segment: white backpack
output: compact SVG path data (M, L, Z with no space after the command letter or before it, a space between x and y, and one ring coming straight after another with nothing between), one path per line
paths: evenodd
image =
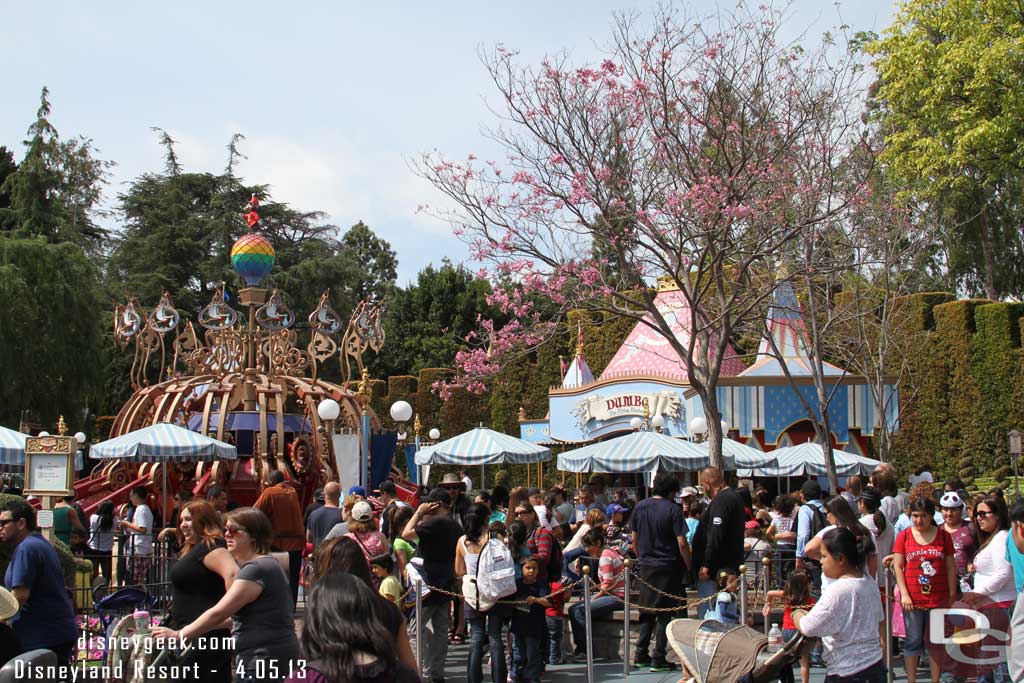
M500 539L490 539L481 550L473 577L464 577L464 594L467 599L471 600L478 611L486 611L498 600L516 593L515 565L509 548ZM467 583L472 587L466 592Z

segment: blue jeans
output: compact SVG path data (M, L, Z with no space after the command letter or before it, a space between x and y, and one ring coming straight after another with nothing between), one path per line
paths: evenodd
M569 609L569 616L575 653L581 654L586 652L586 612L584 603L576 603ZM591 619L611 613L623 607L623 601L613 595L605 595L591 600Z
M574 572L570 567L573 562L580 557L586 554L586 549L581 546L570 551L563 553L563 577L569 580L571 584L581 579L580 575Z
M485 646L490 642L491 666L491 681L504 683L507 678L507 669L504 650L505 642L502 632L503 627L506 621L501 613L484 613L467 619L470 633L469 652L467 670L467 683L481 683L483 679L482 663Z
M517 646L514 654L512 679L520 683L539 683L543 667L542 652L542 640L539 634L535 636L513 635Z
M562 657L562 649L561 649L564 631L564 617L558 617L546 616L546 622L548 638L548 647L547 660L550 665L560 664Z

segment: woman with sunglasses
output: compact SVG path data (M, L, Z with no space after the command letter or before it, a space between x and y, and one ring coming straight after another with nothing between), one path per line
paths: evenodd
M900 600L904 615L906 635L904 655L908 683L916 683L919 658L924 653L931 610L949 608L957 596L958 586L953 544L949 534L934 523L935 507L933 500L926 497L914 500L909 507L912 526L898 534L894 546L893 567L900 593ZM929 657L931 680L936 683L940 680L941 662L937 657Z
M990 621L1008 623L1009 613L1017 597L1012 566L1007 558L1007 543L1009 539L1009 518L1005 502L997 496L989 496L977 506L975 514L981 542L974 558L974 587L972 592L985 597L991 603L982 608L982 612L990 615L1000 610L1006 617L999 620L990 617ZM977 679L981 683L1009 680L1007 664L1003 661L993 672L979 673Z
M294 615L289 578L282 566L270 553L273 531L269 518L263 512L251 507L244 507L225 513L225 545L239 566L239 573L223 598L193 621L177 631L165 628L154 629L154 637L181 640L187 642L224 626L230 618L235 647L236 662L233 670L238 681L280 681L289 675L300 655L294 625Z

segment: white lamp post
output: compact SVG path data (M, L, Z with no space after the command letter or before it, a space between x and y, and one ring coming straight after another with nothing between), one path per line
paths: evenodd
M330 398L326 398L317 405L317 412L318 416L324 424L324 430L330 456L333 465L336 469L338 466L335 455L333 442L334 430L334 422L340 415L340 406L338 402Z
M644 422L642 418L638 417L633 417L630 421L630 425L631 429L635 430L639 430L642 426Z
M80 447L86 442L87 438L85 433L80 431L75 434L74 436Z
M707 432L707 423L705 418L699 416L691 419L688 425L688 430L692 440L693 437L701 437Z
M436 442L440 438L441 434L438 428L433 428L429 430L428 436L431 440Z
M663 415L657 413L651 420L651 424L655 429L660 431L665 425L665 419Z

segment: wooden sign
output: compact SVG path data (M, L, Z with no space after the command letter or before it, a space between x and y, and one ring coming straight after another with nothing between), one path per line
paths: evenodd
M24 494L40 496L67 496L73 493L74 459L78 446L76 439L72 436L36 436L26 438Z

